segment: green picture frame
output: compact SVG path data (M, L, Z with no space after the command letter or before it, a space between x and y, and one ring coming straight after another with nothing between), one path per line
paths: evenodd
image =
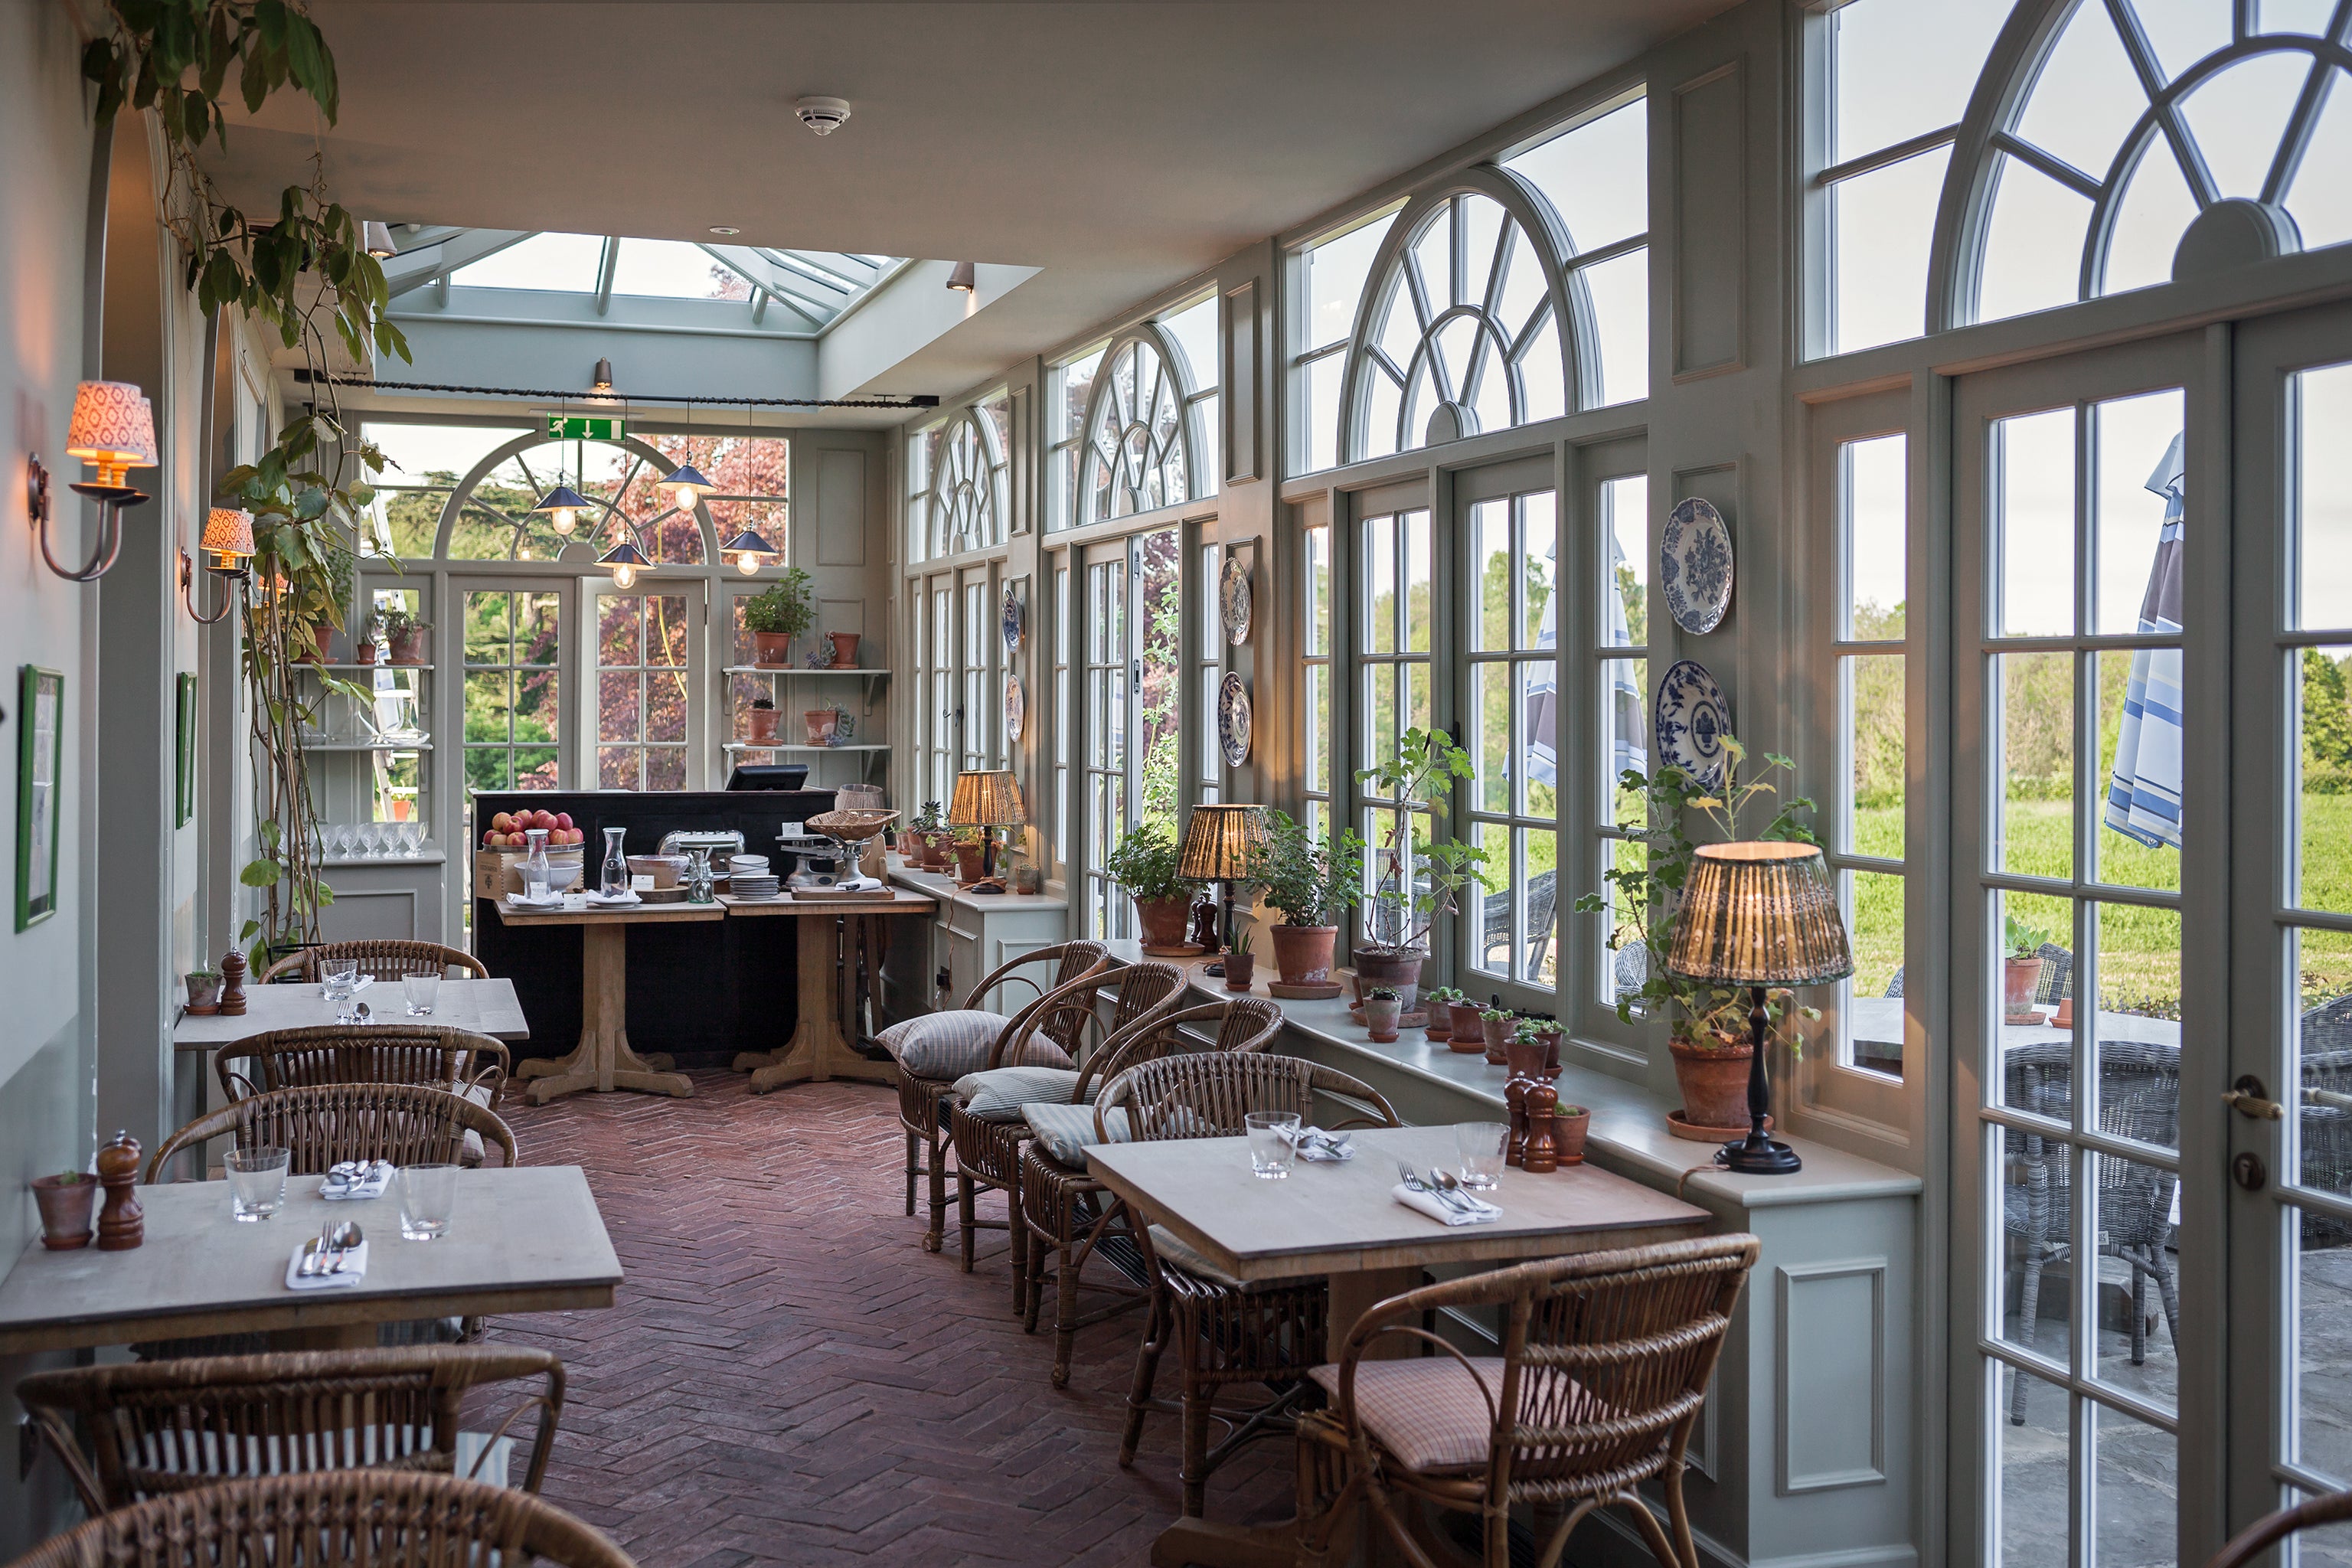
M64 674L27 664L20 668L16 905L15 929L20 932L55 914L58 905L64 710Z
M187 826L195 815L196 785L197 678L194 673L179 673L176 678L175 790L175 827Z

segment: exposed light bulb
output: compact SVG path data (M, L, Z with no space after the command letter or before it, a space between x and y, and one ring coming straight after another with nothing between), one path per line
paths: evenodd
M750 552L739 552L737 559L737 570L742 574L747 576L755 575L760 569L761 563L757 556Z
M633 587L636 580L637 573L635 566L625 563L615 567L614 574L614 582L616 586L623 589Z
M695 507L698 492L693 486L680 486L674 492L674 504L680 512L692 512Z
M574 531L577 519L576 511L570 508L556 508L551 514L551 527L560 535L569 536Z

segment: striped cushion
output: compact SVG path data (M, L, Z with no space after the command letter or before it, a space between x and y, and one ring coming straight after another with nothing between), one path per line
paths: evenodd
M959 1079L954 1087L967 1114L982 1121L1010 1122L1022 1121L1024 1106L1040 1102L1067 1105L1071 1102L1079 1075L1076 1069L1065 1068L1010 1067L971 1073ZM1087 1105L1102 1087L1099 1077L1088 1086Z
M1470 1357L1477 1380L1451 1356L1359 1362L1353 1389L1357 1413L1369 1435L1407 1468L1423 1472L1484 1468L1487 1465L1495 1422L1488 1400L1499 1396L1506 1364L1501 1357ZM1314 1367L1310 1375L1337 1404L1339 1369L1335 1363Z
M951 1082L985 1068L990 1053L1009 1021L1003 1016L979 1010L958 1010L923 1015L895 1025L875 1037L909 1076L922 1079ZM1071 1064L1067 1055L1050 1040L1033 1036L1015 1065L1068 1068Z
M1133 1141L1125 1108L1113 1108L1105 1118L1109 1136L1106 1141L1097 1135L1093 1107L1086 1104L1032 1102L1022 1105L1021 1112L1050 1157L1064 1165L1081 1170L1088 1169L1086 1149L1101 1142L1124 1142Z

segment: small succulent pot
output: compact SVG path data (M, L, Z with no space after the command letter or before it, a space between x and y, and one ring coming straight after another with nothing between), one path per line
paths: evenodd
M1448 1003L1451 1023L1449 1048L1460 1054L1482 1053L1486 1048L1480 1016L1483 1009L1474 1002L1464 999Z
M830 743L835 721L835 711L830 708L804 710L803 719L807 735L807 743L814 747Z
M835 632L827 634L834 649L835 668L853 668L856 666L857 651L862 634L855 633Z
M378 644L372 638L361 638L354 641L354 663L364 666L373 665L377 662Z
M1573 1105L1562 1105L1555 1110L1552 1120L1553 1138L1558 1163L1563 1166L1582 1163L1591 1115L1588 1108Z
M1560 1068L1560 1051L1563 1031L1559 1026L1549 1020L1538 1020L1537 1034L1544 1047L1542 1069L1549 1073L1557 1073Z
M313 636L316 647L315 659L306 658L305 662L325 663L331 658L332 628L324 625L314 627Z
M1433 993L1422 998L1426 1018L1424 1028L1428 1040L1433 1044L1448 1042L1452 1032L1452 1017L1450 999Z
M1514 1031L1504 1046L1505 1061L1513 1080L1537 1079L1542 1072L1542 1045L1538 1038Z
M1507 1047L1511 1038L1517 1021L1515 1016L1506 1012L1488 1009L1480 1014L1480 1026L1486 1061L1491 1065L1503 1066L1507 1064Z
M197 971L188 973L184 977L187 996L186 1012L192 1016L214 1016L218 1013L224 978L219 971Z
M1402 998L1392 990L1381 987L1365 992L1362 1005L1370 1039L1376 1043L1394 1043L1399 1037L1399 1018L1403 1009Z
M1248 992L1253 984L1255 955L1252 952L1229 952L1224 956L1225 987L1230 992Z
M779 713L772 706L762 708L756 705L746 710L747 733L749 742L755 744L773 743L776 740Z
M43 1246L49 1250L72 1250L86 1247L91 1240L93 1210L101 1186L95 1179L79 1172L37 1177L32 1184L44 1231Z

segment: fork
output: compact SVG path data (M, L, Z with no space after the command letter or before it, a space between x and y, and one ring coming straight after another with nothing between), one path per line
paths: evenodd
M1457 1196L1430 1184L1416 1170L1400 1161L1398 1167L1402 1183L1411 1190L1430 1195L1444 1207L1455 1212L1469 1212L1462 1208Z

